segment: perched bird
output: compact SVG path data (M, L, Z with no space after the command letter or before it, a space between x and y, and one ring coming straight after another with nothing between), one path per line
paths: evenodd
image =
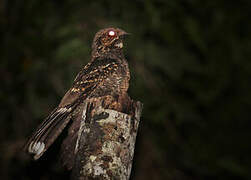
M68 153L71 154L74 149L75 144L70 144L67 139L71 139L70 143L75 143L80 121L74 121L74 114L79 113L79 107L86 99L94 97L111 96L120 99L127 95L127 91L129 84L130 75L129 71L128 64L123 54L123 43L124 37L129 33L117 28L105 28L96 33L93 41L91 59L89 63L83 67L76 77L71 88L67 92L62 99L60 103L37 128L36 130L28 140L24 147L25 151L33 155L34 160L39 159L61 133L68 123L72 121L72 125L69 129L68 137L63 144L66 144L66 148L65 155L67 160ZM68 164L69 169L73 166ZM75 138L75 142L71 140Z

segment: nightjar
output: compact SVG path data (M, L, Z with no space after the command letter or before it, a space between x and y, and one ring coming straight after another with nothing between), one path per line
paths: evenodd
M129 84L130 75L127 61L123 54L123 43L124 37L129 33L117 28L106 28L97 32L93 40L91 58L89 63L83 67L76 77L71 88L66 93L59 104L43 121L34 132L25 145L24 148L28 153L32 154L35 160L39 159L43 154L57 138L65 127L71 122L72 126L69 130L68 136L74 136L69 138L74 139L78 130L80 122L74 122L74 114L79 113L78 107L89 98L107 96L107 95L121 99L127 95L127 91ZM74 142L66 147L71 147L66 152L74 151ZM68 165L69 170L72 165Z

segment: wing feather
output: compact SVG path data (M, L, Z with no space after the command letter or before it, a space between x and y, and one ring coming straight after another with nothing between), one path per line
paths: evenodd
M117 64L114 59L106 58L98 59L94 60L89 63L79 72L74 81L72 87L65 95L62 99L58 107L54 109L44 121L40 124L36 130L28 140L24 147L25 150L34 155L35 160L41 157L43 154L50 146L55 140L70 121L75 109L79 104L83 103L85 99L97 89L103 82L107 77L107 75L112 73L115 69L109 70L108 74L103 72L108 71L109 66L112 67Z

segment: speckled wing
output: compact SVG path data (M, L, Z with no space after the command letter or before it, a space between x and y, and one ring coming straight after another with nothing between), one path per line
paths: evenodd
M50 146L60 134L69 122L71 120L72 114L78 105L82 103L100 84L102 84L105 79L116 70L117 64L116 60L104 58L105 59L96 59L87 64L79 73L75 79L72 87L65 95L62 99L58 107L54 109L44 121L39 125L37 129L30 138L25 145L24 149L30 153L34 155L35 160L40 158L43 154Z
M107 84L112 78L118 76L116 75L120 74L119 69L123 69L122 68L119 63L116 59L108 58L98 58L100 59L96 59L86 71L82 73L84 76L84 78L77 76L75 83L78 84L85 81L90 83L94 81L95 82L97 83L96 87L89 94L87 98L104 96L109 94L109 96L114 89L109 89L112 88L107 85ZM63 165L67 167L69 170L73 167L75 159L75 153L77 152L76 145L77 140L80 126L82 119L82 115L78 115L74 117L74 121L73 122L69 128L68 132L68 136L65 138L61 147L61 158ZM84 111L83 107L84 106L80 107L80 112ZM88 77L83 74L89 74Z

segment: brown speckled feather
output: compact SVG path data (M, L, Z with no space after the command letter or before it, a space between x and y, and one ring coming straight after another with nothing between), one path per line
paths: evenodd
M27 142L25 146L25 150L34 155L34 159L39 159L43 154L55 140L70 121L74 120L69 130L69 134L62 146L63 158L67 166L71 168L69 160L74 154L73 147L75 147L77 133L80 123L76 115L81 111L80 106L87 98L94 97L99 97L109 95L116 97L122 97L127 94L127 88L128 90L130 76L127 62L124 57L122 52L123 42L123 38L126 33L122 29L108 28L98 32L95 36L92 47L92 56L91 60L78 74L75 79L71 88L70 88L62 99L60 103L42 123L38 127L31 137Z

